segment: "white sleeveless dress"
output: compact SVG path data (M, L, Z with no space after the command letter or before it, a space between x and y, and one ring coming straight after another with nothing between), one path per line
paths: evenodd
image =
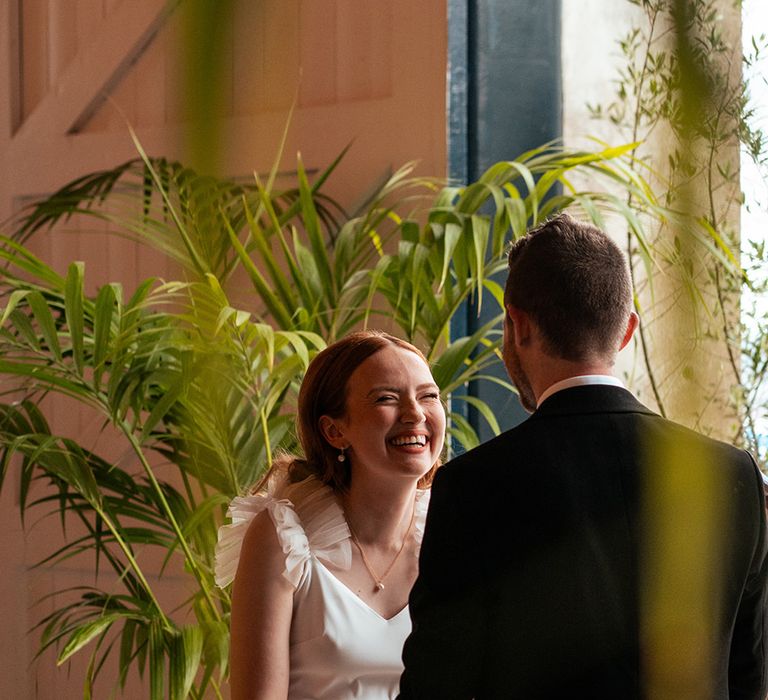
M265 509L269 512L285 556L284 576L295 589L290 638L290 663L289 700L350 700L354 698L369 700L391 700L396 697L403 668L401 657L403 643L412 629L407 606L388 620L371 608L328 570L327 564L339 569L349 569L352 555L350 531L333 490L312 476L296 484L276 483L266 492L234 499L227 513L233 522L220 528L216 557L216 583L223 587L232 581L236 572L244 534L254 516ZM419 490L417 494L414 533L417 543L421 542L430 492Z

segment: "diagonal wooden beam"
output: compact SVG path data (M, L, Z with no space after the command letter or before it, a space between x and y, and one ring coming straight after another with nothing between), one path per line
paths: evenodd
M33 143L45 135L61 135L77 133L87 122L102 103L105 97L124 76L149 45L177 5L179 0L141 0L121 3L95 30L91 41L81 48L65 72L17 131L11 143L12 152L23 153L29 150Z

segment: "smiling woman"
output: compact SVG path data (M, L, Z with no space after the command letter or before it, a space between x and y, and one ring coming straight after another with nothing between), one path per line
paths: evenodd
M398 691L402 645L411 628L406 599L417 574L417 561L429 497L428 487L440 459L445 434L445 411L425 357L415 346L378 330L354 333L326 348L310 363L299 394L298 431L305 458L285 456L277 460L266 479L248 496L235 499L230 508L232 524L221 528L217 559L217 582L224 587L234 579L232 600L231 683L233 700L270 697L342 699L363 696L372 700L394 699Z
M361 488L362 482L372 479L377 481L374 490L381 490L381 480L416 476L424 482L431 480L432 470L439 457L445 430L445 413L439 398L439 390L424 359L411 350L393 344L383 348L364 361L350 376L347 383L345 409L343 414L321 416L320 426L327 443L341 451L349 451L350 468L347 478L356 480L355 488Z

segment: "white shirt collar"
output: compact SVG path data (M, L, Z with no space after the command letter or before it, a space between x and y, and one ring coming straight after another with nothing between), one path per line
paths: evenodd
M572 387L590 385L607 385L625 388L623 382L614 376L610 375L594 374L596 375L583 375L571 377L557 382L546 389L540 396L537 403L537 408L542 404L544 400L559 391Z

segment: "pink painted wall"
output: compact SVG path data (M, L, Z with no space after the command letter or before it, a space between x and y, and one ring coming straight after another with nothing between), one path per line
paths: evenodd
M226 142L222 169L229 176L244 176L270 168L294 96L298 97L282 168L291 171L299 149L308 168L324 168L353 140L353 144L327 191L352 209L374 185L407 161L417 160L419 174L444 176L446 168L445 129L446 15L444 0L242 0L228 26L221 125ZM25 200L51 192L80 174L116 165L136 155L125 124L131 123L148 153L184 159L183 125L180 118L179 11L167 17L161 0L0 0L0 55L12 58L0 76L0 220L6 220ZM26 531L20 528L13 477L0 497L0 620L0 698L46 698L81 697L82 661L57 669L51 653L33 662L38 637L29 628L60 600L39 601L56 589L95 582L93 570L74 559L70 566L30 568L62 539L57 521L28 519ZM84 233L75 219L54 234L39 235L32 244L38 254L62 272L73 259L84 260L91 290L108 280L122 282L129 292L137 279L174 272L158 255L122 239L106 236L90 221ZM57 431L77 437L119 459L126 449L93 418L54 399L49 407ZM180 598L179 578L170 573L161 585L162 596ZM136 683L125 697L144 697ZM112 679L95 696L108 697Z

